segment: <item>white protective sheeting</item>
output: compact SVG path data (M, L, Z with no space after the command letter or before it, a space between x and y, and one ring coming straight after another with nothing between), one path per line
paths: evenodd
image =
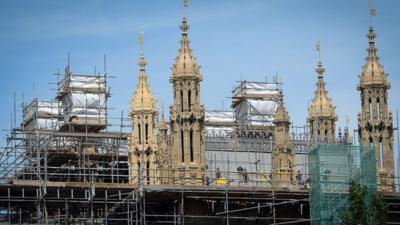
M210 110L205 112L205 120L206 122L217 123L234 123L235 119L234 118L234 112L232 111L222 111L214 110Z
M264 125L273 121L274 116L277 106L277 102L270 100L255 100L247 99L236 106L235 110L236 120L240 123L246 123L254 125Z
M75 89L90 89L105 90L106 86L105 77L101 76L89 76L69 75L71 76L66 76L66 78L61 81L61 86L62 88Z
M234 94L234 96L239 95L253 94L264 95L279 95L279 84L273 83L250 82L249 82L243 82L235 89Z
M24 122L27 122L33 119L38 118L47 118L52 117L57 118L59 115L59 111L60 103L57 101L41 101L35 100L30 104L24 108L23 112L23 116Z
M106 117L106 98L104 93L67 93L62 100L63 109L66 120L69 120L71 117L90 118L102 119Z
M30 122L26 124L24 128L27 130L58 130L60 123L57 118L37 118L30 121Z
M268 100L248 100L249 104L250 102L251 110L251 115L274 115L276 110L277 104L277 102Z

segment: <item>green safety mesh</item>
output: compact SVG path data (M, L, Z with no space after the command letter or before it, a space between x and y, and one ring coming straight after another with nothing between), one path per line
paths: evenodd
M376 169L374 149L369 147L354 146L343 144L320 144L309 152L309 165L310 187L310 203L311 225L332 225L341 224L341 220L343 213L348 209L348 193L350 181L354 180L367 187L370 193L376 191Z

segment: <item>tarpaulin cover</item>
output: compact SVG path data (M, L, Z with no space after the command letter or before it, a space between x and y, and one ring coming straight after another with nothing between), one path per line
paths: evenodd
M279 95L279 91L280 91L278 84L274 83L266 83L248 82L243 82L235 89L234 94L234 96L242 94L260 94Z
M61 121L57 121L59 120L55 118L37 118L30 121L30 122L26 124L24 128L28 130L56 130L59 128Z
M248 100L248 101L250 104L251 108L251 112L248 113L251 113L253 115L274 115L276 110L277 104L277 102L268 100Z
M105 77L101 76L88 76L70 75L65 78L65 79L61 81L61 88L90 89L100 89L105 90L106 86Z
M236 120L240 123L245 123L243 122L249 123L255 125L261 125L272 122L274 117L275 112L277 107L277 102L270 100L251 100L249 99L242 102L236 106L235 110Z
M228 123L232 123L235 121L234 116L234 112L232 111L222 111L214 110L210 110L205 112L205 121L208 122L215 122Z
M104 93L95 93L97 94L89 93L67 93L62 100L63 105L64 116L68 119L74 116L80 117L95 118L105 118L106 114L106 99Z
M30 104L24 108L23 112L23 116L24 122L27 122L32 119L37 118L47 118L52 117L57 118L59 115L59 111L60 103L57 101L41 101L35 100Z

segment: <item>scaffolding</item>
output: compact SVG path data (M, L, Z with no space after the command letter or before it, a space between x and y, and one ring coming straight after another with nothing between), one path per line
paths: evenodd
M355 181L367 187L370 193L376 191L376 181L375 154L373 149L369 147L358 146L354 146L343 144L319 144L309 152L310 172L310 210L312 225L337 225L341 224L342 215L346 210L348 206L348 192L351 181Z
M73 74L68 65L65 70L64 77L61 81L58 82L58 93L56 99L61 102L60 115L63 115L63 123L59 130L75 132L97 132L106 128L107 124L107 100L110 94L107 88L107 74L83 75Z
M232 92L232 107L234 111L235 115L235 120L240 127L250 126L254 128L262 126L273 126L273 122L274 116L276 110L277 104L281 94L281 83L277 81L271 82L252 82L244 80L245 81L239 81L239 85L234 88Z
M128 149L130 120L126 118L109 118L107 114L107 99L109 95L107 84L107 75L75 75L67 66L63 79L58 82L58 93L56 99L51 101L40 101L36 99L24 107L22 127L13 127L7 139L7 146L3 148L0 157L0 224L69 224L143 225L170 224L209 224L213 225L254 224L310 224L308 185L308 128L291 126L291 137L296 155L296 169L302 175L295 190L273 187L270 182L271 152L274 138L273 127L267 120L263 125L246 123L239 125L234 111L207 111L205 121L205 136L207 168L204 175L203 186L190 186L186 184L172 185L167 182L149 186L144 180L150 179L171 180L176 171L169 168L160 168L164 173L146 173L142 164L139 176L133 178L138 182L129 183L129 156ZM112 119L118 119L118 128L115 132L106 129L114 125ZM239 101L248 102L243 94ZM243 93L252 94L243 88Z

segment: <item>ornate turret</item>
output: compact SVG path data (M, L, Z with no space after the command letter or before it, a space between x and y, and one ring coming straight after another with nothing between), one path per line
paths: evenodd
M368 55L366 64L362 67L362 71L359 77L360 81L357 87L361 95L361 100L362 112L358 114L359 140L362 145L373 147L375 151L378 189L385 192L390 192L394 191L394 166L393 141L393 130L392 115L388 110L388 89L390 89L390 84L387 79L388 76L379 62L379 58L376 53L375 40L376 36L372 26L370 26L368 36L369 47L367 48Z
M384 71L383 66L379 62L379 58L377 55L377 48L375 47L375 43L376 33L375 35L372 25L369 28L369 33L367 34L369 45L368 50L367 48L368 55L366 59L367 61L365 65L363 66L363 70L360 76L360 82L357 88L359 90L370 87L383 87L390 90L390 84L387 79L387 75Z
M200 71L200 66L197 65L196 59L192 54L192 50L189 45L190 45L190 41L188 37L188 34L189 26L185 17L184 17L182 21L182 23L180 27L182 36L180 43L181 43L181 46L179 50L179 55L175 58L175 63L172 68L172 80L178 79L180 77L193 77L193 76L200 80L202 79L202 77Z
M174 96L174 102L170 109L170 119L172 150L172 158L174 174L174 183L182 185L198 185L203 184L205 165L204 123L204 107L200 102L200 82L202 78L196 59L192 55L192 50L189 46L188 31L189 27L185 18L183 18L181 26L182 33L181 46L177 57L175 63L172 68L172 75L170 80L173 84Z
M160 171L160 180L161 184L169 184L172 182L170 178L171 178L171 171L172 173L171 164L171 158L170 145L168 133L168 129L167 124L165 120L164 111L162 111L161 116L161 120L159 124L158 145L159 153L157 156L157 160Z
M138 63L140 68L139 79L136 90L132 99L131 105L132 107L132 111L137 110L150 109L148 110L155 109L156 109L156 101L154 96L151 92L148 85L147 81L147 77L145 69L145 67L147 64L143 55L141 55Z
M284 108L283 95L280 100L275 114L274 121L275 128L274 129L275 138L274 141L274 145L272 155L272 181L274 186L281 187L294 187L294 152L292 142L291 142L289 133L290 119L285 107Z
M131 101L131 105L130 116L132 120L132 133L130 141L129 154L129 163L130 183L135 183L142 182L142 184L155 184L158 182L157 175L158 173L156 169L156 156L158 147L155 123L157 116L156 101L154 96L150 90L147 81L147 77L145 69L146 63L143 55L141 55L139 61L140 72L139 73L139 81L135 92Z
M325 69L323 67L321 61L319 61L318 66L316 70L318 79L317 84L317 89L314 97L308 109L308 116L307 120L310 128L311 143L315 144L320 142L329 143L333 142L335 138L335 124L337 120L336 112L331 100L328 95L323 78Z

